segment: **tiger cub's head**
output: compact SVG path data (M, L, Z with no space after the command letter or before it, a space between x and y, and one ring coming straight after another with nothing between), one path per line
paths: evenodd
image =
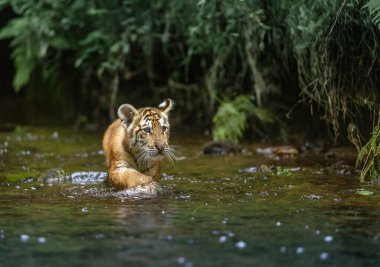
M167 99L157 107L149 107L137 109L129 104L124 104L119 107L118 111L118 115L122 122L122 126L127 130L127 136L130 150L135 156L137 161L144 162L157 159L161 159L166 155L171 156L171 150L168 141L169 141L170 127L168 115L170 111L173 107L174 103L171 99Z

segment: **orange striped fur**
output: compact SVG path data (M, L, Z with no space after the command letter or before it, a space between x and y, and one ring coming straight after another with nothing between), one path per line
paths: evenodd
M165 155L169 156L172 155L169 143L170 127L168 115L173 106L173 100L167 99L156 108L152 107L141 108L137 110L132 105L126 104L121 105L118 110L118 119L111 124L106 131L103 138L103 146L108 173L107 182L119 190L149 183L153 181L159 182L161 175L161 163Z

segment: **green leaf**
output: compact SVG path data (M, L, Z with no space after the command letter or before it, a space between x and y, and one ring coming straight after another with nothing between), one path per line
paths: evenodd
M22 17L24 18L19 18L13 19L4 27L1 29L0 34L0 39L4 39L16 37L20 35L20 32L24 31L27 26L28 28L29 22L29 20L30 19Z
M380 27L380 0L370 0L365 6L364 4L364 8L366 8L369 12L373 22L379 29Z
M277 167L274 172L276 172L274 173L278 176L288 176L292 175L292 173L289 168L279 167Z
M10 1L8 0L0 0L0 11L4 9L6 6L10 4Z
M32 56L33 52L29 50L25 49L25 47L21 46L23 47L18 47L14 48L14 50L12 54L13 60L14 58L16 72L13 81L13 85L16 92L20 91L21 87L27 84L30 78L30 76L35 67L37 58Z
M356 194L362 195L365 196L373 195L374 193L374 192L362 189L361 189L357 191L356 190Z

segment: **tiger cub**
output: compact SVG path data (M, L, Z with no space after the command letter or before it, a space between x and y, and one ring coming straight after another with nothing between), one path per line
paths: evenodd
M157 107L149 107L137 109L129 104L124 104L120 106L117 113L119 118L114 121L107 129L103 138L103 146L106 164L108 168L108 173L107 182L118 190L129 188L139 185L147 184L153 181L159 182L161 175L161 162L166 154L171 160L172 154L172 150L168 143L170 132L170 127L168 115L174 103L171 99L167 99Z

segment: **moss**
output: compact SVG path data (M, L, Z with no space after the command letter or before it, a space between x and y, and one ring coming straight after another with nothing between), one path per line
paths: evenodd
M4 150L0 167L0 176L6 181L18 181L25 178L38 176L47 170L53 168L62 168L68 173L78 171L100 171L105 170L103 155L100 153L101 147L101 134L89 134L62 128L53 128L17 127L15 131L11 133L0 133L0 147L3 146Z
M40 176L41 173L37 171L29 171L25 172L21 172L9 173L6 175L6 181L12 182L16 182L26 178L32 178Z

